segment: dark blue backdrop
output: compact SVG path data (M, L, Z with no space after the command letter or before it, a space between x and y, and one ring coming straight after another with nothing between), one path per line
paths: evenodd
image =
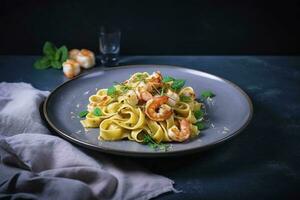
M46 40L53 41L59 45L64 44L71 48L76 47L80 48L85 47L97 51L98 45L97 32L101 24L116 24L122 28L122 54L300 54L300 33L299 29L300 9L300 1L283 1L270 3L257 1L198 1L187 0L175 1L165 0L155 1L110 0L50 1L29 0L25 1L5 0L0 3L0 54L39 54L41 47Z

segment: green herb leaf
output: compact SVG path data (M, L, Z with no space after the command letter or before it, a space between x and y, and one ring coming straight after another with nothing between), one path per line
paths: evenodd
M107 95L111 96L112 98L116 93L116 89L113 85L112 87L109 87L107 91Z
M57 50L54 57L54 60L59 61L61 56L61 52L58 50Z
M47 56L53 58L54 58L56 53L57 49L53 43L47 41L47 43L46 41L43 47L43 53Z
M37 69L45 69L49 67L54 67L52 68L60 69L62 68L62 64L68 57L68 51L67 47L63 45L58 50L56 47L53 43L46 41L43 47L43 50L44 56L36 61L33 66Z
M216 95L211 92L213 91L207 90L207 91L203 91L201 95L201 97L205 99L214 97Z
M52 60L51 62L51 66L56 69L61 69L62 67L62 63L56 60Z
M100 108L96 107L93 111L93 115L97 116L101 116L102 114L102 112Z
M149 146L151 148L155 150L159 149L160 150L167 151L169 147L170 146L165 144L159 143L158 143L152 139L152 138L149 134L145 134L143 140L143 142Z
M41 70L41 69L45 69L49 67L50 67L51 63L51 61L46 57L42 57L35 61L34 66L35 68Z
M87 111L82 111L77 115L81 118L82 118L86 116L89 112Z
M165 76L162 81L165 83L170 82L176 80L174 78L169 76Z
M192 99L190 96L180 95L180 101L185 102L190 102Z
M65 45L61 46L58 50L59 53L60 51L60 62L65 62L67 60L68 56L68 50L66 46Z
M194 115L196 119L199 119L203 117L204 116L204 112L201 110L196 110L195 112L194 110Z
M171 86L171 88L175 90L179 90L184 86L185 82L186 81L181 79L178 79L174 80L174 81Z
M206 126L204 122L197 122L195 125L197 126L198 130L202 130L206 128Z

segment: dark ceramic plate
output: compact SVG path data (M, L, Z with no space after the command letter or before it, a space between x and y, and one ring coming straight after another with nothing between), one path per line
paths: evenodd
M252 104L248 96L239 87L232 83L219 77L203 72L190 69L172 66L152 65L136 65L134 66L125 66L116 68L104 69L99 68L90 73L82 75L61 85L51 93L45 102L44 107L44 115L51 127L63 137L69 140L85 147L95 149L103 152L131 156L158 156L177 155L185 153L189 153L208 148L225 141L241 132L248 124L252 115ZM77 116L80 111L85 110L88 103L88 97L96 92L97 89L110 87L114 81L122 81L126 79L133 73L146 71L150 73L157 70L161 71L163 75L167 75L178 78L187 80L186 85L194 88L196 94L200 95L203 90L212 90L216 95L214 99L213 105L208 106L208 112L210 120L212 123L208 129L201 131L201 134L195 139L182 143L172 143L171 148L167 151L156 151L150 148L146 145L127 140L108 142L110 141L99 141L97 138L99 134L99 129L88 129L87 131L80 125L80 120Z

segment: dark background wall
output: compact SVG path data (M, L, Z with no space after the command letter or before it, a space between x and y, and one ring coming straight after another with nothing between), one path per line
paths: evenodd
M299 29L300 9L299 1L264 2L260 1L204 1L180 0L176 1L164 0L157 1L153 0L141 1L123 0L110 0L50 1L34 0L20 1L0 1L0 54L39 54L43 43L48 40L60 45L64 44L71 48L88 48L98 52L98 31L101 24L113 24L119 26L122 30L121 54L300 54L300 33Z

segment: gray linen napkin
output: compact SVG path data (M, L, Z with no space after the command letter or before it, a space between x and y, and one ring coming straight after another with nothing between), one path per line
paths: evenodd
M120 163L109 158L109 156L99 153L97 156L91 157L61 138L51 135L49 131L44 125L39 112L39 106L49 92L37 90L30 85L25 83L8 83L2 82L0 85L0 198L25 199L76 199L80 200L89 199L149 199L170 191L176 191L173 187L173 181L165 177L153 174L137 166L133 162Z

